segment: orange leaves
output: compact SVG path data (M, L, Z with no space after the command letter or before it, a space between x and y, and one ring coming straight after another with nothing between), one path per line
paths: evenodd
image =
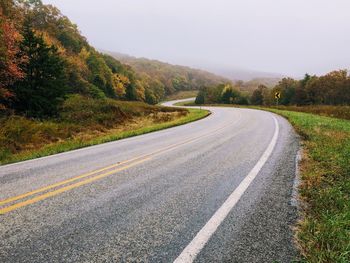
M113 83L114 89L118 98L123 98L126 93L126 86L130 84L130 80L126 76L119 74L114 74L113 77Z
M9 91L8 86L12 84L15 81L24 77L23 73L19 67L19 65L24 59L17 56L19 50L18 43L21 38L21 36L16 29L13 23L10 21L0 12L0 110L5 108L4 102L14 95Z

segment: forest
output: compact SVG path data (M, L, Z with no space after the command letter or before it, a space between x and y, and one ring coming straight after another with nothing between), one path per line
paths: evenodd
M249 105L247 104L256 105L271 106L276 105L293 106L328 105L337 105L342 106L350 104L350 77L346 70L339 70L320 76L306 74L303 79L297 80L290 78L284 78L277 83L274 87L270 87L260 84L254 91L250 92L246 91L238 85L226 84L209 87L202 87L199 92L196 99L196 104L206 104L221 103L228 104ZM278 100L274 97L276 93L280 93L280 97Z
M170 95L180 91L187 91L198 90L204 86L214 86L222 83L231 82L228 79L199 69L194 69L184 66L175 65L145 58L138 58L114 52L108 52L111 56L132 67L138 77L143 80L144 83L151 83L148 86L160 87L160 90L168 97Z
M297 80L290 78L283 78L273 89L269 90L266 86L260 85L253 93L251 97L251 104L256 105L272 105L276 103L274 96L276 92L281 92L281 97L278 103L285 106L294 105L300 106L307 105L350 105L350 77L346 70L339 70L337 71L333 71L327 74L320 76L306 74L303 79Z

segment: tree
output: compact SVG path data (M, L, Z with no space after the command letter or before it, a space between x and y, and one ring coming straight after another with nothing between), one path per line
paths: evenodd
M337 71L333 71L323 76L319 77L318 85L319 95L322 101L322 104L333 105L341 105L350 103L349 98L349 94L350 90L348 74L346 70L339 70Z
M252 105L263 105L264 101L264 90L267 90L267 87L264 85L259 85L257 89L253 91L253 93L250 100Z
M136 100L141 101L145 101L145 89L142 82L139 80L136 81L136 86L135 90L136 94Z
M295 90L298 85L298 81L295 80L291 78L283 78L275 87L272 91L273 95L276 92L280 92L281 94L281 98L279 101L280 104L285 105L290 105L295 95Z
M300 81L295 89L295 95L293 99L292 100L293 103L299 105L305 105L310 104L310 100L307 93L306 87L308 83L312 78L309 74L305 74L304 78Z
M115 91L113 87L113 74L111 70L108 66L103 58L100 54L96 52L92 52L87 59L87 64L91 72L90 80L94 85L102 90L105 94L107 96L112 98L116 96Z
M156 97L152 91L148 89L146 89L145 92L145 101L149 104L154 105L158 103L156 102L158 102Z
M56 116L59 105L63 102L67 89L66 84L65 63L58 53L56 46L48 46L44 41L42 36L37 36L32 29L30 23L26 21L22 35L23 35L23 40L20 45L20 49L19 56L27 59L19 65L26 76L12 85L12 90L15 95L15 99L13 102L13 106L16 111L31 117L47 118L46 117Z
M239 92L236 90L230 85L225 85L225 87L222 92L221 99L222 102L226 104L229 104L234 102L235 98L240 96Z
M248 105L249 103L248 98L245 96L241 94L240 95L234 98L233 100L233 104L242 105Z
M20 39L20 35L16 29L14 23L3 14L3 9L5 13L9 13L11 6L9 1L3 1L0 6L0 110L4 110L10 102L10 100L13 96L13 93L9 90L9 86L15 82L16 80L21 79L24 75L18 65L22 59L22 58L16 56L19 50L18 43Z
M198 92L197 96L195 100L195 104L204 104L205 102L205 95L206 97L205 92L205 91L206 90L202 89Z

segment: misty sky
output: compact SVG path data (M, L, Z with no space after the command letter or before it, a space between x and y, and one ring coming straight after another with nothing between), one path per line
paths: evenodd
M320 74L336 69L350 68L350 0L181 0L44 0L43 2L55 5L76 24L92 45L98 48L180 64L205 68L233 69L237 68L279 73L299 77L305 73Z

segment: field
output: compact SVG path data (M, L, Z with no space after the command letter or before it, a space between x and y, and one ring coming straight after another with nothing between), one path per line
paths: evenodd
M138 102L129 102L110 100L99 101L78 97L70 99L64 104L60 119L42 121L34 120L18 116L12 116L0 119L0 164L6 164L40 157L107 142L121 139L175 126L187 123L208 116L208 112L195 109L191 110L153 106Z

